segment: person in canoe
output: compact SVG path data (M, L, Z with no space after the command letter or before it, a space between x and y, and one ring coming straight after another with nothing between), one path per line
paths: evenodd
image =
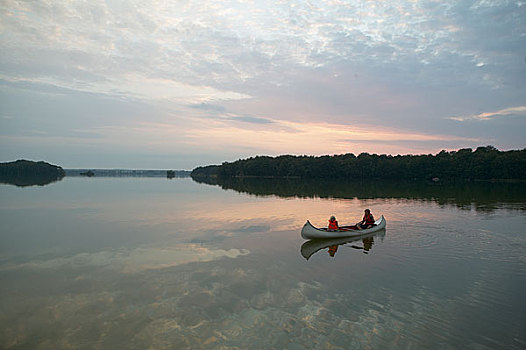
M374 226L375 224L375 220L372 214L369 209L365 209L365 213L363 218L362 221L356 224L356 228L359 230L370 228Z
M328 231L337 231L339 229L338 222L335 217L336 216L331 216L329 222L328 227Z

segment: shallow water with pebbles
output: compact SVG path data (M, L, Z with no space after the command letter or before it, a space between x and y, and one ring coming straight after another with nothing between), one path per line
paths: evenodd
M426 198L419 199L417 194L403 198L339 198L259 196L196 183L189 179L133 178L68 178L44 187L19 188L0 185L0 301L0 348L54 348L247 349L353 349L406 348L525 349L526 307L522 295L526 287L526 219L524 203L499 198L488 202L475 197L472 205ZM300 230L307 218L317 226L323 226L332 214L343 224L358 222L365 207L388 219L385 234L341 244L332 258L325 246L306 259L302 256Z

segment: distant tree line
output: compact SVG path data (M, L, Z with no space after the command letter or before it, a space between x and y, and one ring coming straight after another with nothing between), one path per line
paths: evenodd
M417 180L461 180L526 179L526 149L521 150L501 151L492 146L478 147L474 152L471 147L449 152L444 150L435 155L382 155L363 153L357 156L351 153L347 154L330 156L299 156L285 155L276 157L258 156L232 162L226 162L221 165L215 165L199 167L192 171L191 176L195 179L210 177L226 178L237 177L270 177L316 179L342 179L349 180L360 179Z

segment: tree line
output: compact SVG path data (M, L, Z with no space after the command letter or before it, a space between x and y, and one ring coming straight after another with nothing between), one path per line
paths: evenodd
M207 177L229 178L234 177L269 177L315 179L341 179L350 180L361 179L410 180L474 180L513 179L522 180L526 179L526 149L519 150L501 151L492 146L485 146L475 149L465 148L454 151L447 151L443 150L435 155L393 155L361 153L357 156L351 153L341 155L325 156L302 156L284 155L275 157L265 156L258 156L217 165L198 167L192 171L191 176L195 179Z

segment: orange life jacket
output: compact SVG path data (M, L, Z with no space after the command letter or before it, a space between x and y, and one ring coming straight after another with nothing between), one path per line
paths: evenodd
M373 216L372 214L366 215L368 214L364 215L363 220L366 223L364 224L370 225L375 223L375 221Z
M337 220L331 221L329 219L329 223L328 228L330 230L337 230L339 229Z

